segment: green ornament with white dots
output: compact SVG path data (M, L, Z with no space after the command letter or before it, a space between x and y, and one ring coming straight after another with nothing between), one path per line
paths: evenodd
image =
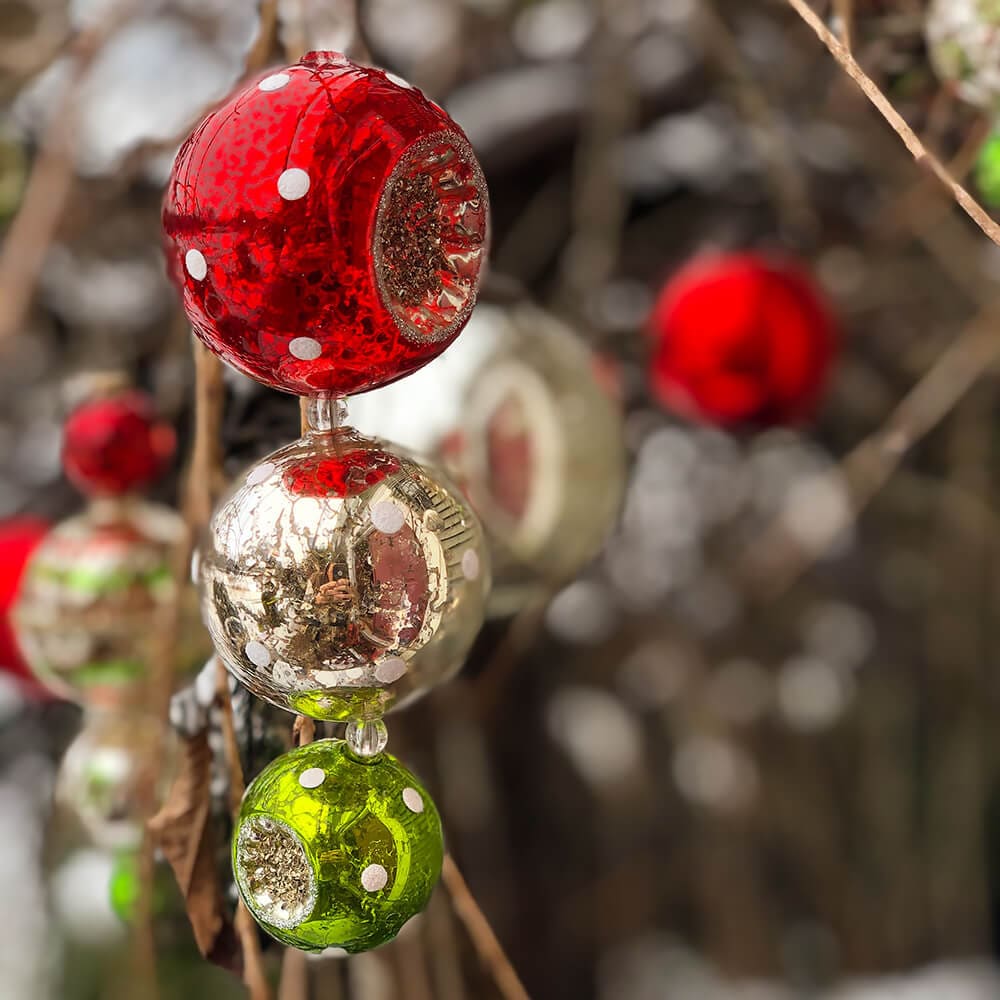
M380 751L384 741L376 739L373 746L326 739L297 748L270 763L247 789L233 836L233 865L238 887L248 908L264 929L279 941L310 952L337 946L353 953L374 948L394 938L404 924L424 908L439 877L443 859L443 837L437 809L415 776L393 757Z

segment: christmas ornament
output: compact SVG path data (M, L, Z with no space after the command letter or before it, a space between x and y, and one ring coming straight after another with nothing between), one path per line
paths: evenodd
M111 908L123 923L131 925L135 920L137 908L142 888L142 875L139 852L134 850L122 850L115 853L108 885L108 891ZM165 862L160 861L154 864L152 885L149 900L150 912L153 917L160 917L182 908L177 897L177 885L170 868Z
M789 424L808 419L815 410L831 363L837 340L835 322L821 292L805 272L793 264L752 253L710 255L697 258L674 275L661 292L651 318L653 353L650 364L651 391L662 404L679 415L721 426Z
M49 530L48 524L40 519L25 516L8 519L0 524L0 670L27 681L31 675L15 637L9 617L21 580L25 566L32 552Z
M14 615L15 636L34 675L55 693L96 708L143 701L149 667L155 655L157 632L154 626L176 597L171 562L175 549L183 541L184 522L168 508L134 501L126 504L101 503L53 528L34 551L24 572ZM181 596L182 627L178 631L177 684L188 682L207 656L207 638L198 621L197 599L193 588L185 587Z
M1000 131L995 128L982 147L978 155L975 170L975 178L977 186L986 204L994 208L1000 206Z
M360 424L415 449L433 453L461 485L483 523L493 554L494 582L490 603L492 614L513 612L538 588L571 578L599 551L619 505L624 480L624 450L620 409L603 386L594 356L566 326L541 309L523 303L511 308L479 306L466 334L448 353L402 383L377 390L353 403L353 415ZM421 412L422 421L412 420L413 411Z
M990 0L933 0L927 15L925 31L927 46L932 64L942 82L951 85L963 100L980 107L995 107L1000 101L1000 8Z
M312 952L335 946L354 953L391 941L406 921L423 909L440 874L443 856L442 828L434 803L415 777L394 758L384 753L368 758L353 754L345 741L323 740L293 750L270 764L247 789L233 836L233 866L243 901L263 927L279 941Z
M464 134L439 107L403 81L330 52L312 52L299 63L262 77L237 93L202 122L180 150L167 189L163 213L169 271L182 291L185 309L197 335L226 362L263 384L298 394L359 392L404 376L440 353L462 330L474 304L487 242L488 197L482 174Z
M397 703L405 703L458 669L481 624L489 575L480 526L456 488L395 447L340 427L314 431L256 463L214 514L199 562L203 617L224 664L257 695L277 705L315 718L334 720L376 718Z
M97 847L112 849L134 849L141 843L143 822L161 802L171 782L178 752L174 733L155 719L140 713L98 711L87 716L83 728L64 755L57 780L56 797L59 804L83 826Z
M171 563L186 534L183 520L168 507L141 502L130 492L163 471L175 445L172 429L154 419L149 401L137 392L115 390L81 405L67 420L62 455L67 476L95 498L84 512L54 527L32 553L23 573L13 615L15 634L32 673L55 693L94 708L142 702L157 643L156 624L177 598ZM199 623L195 590L186 585L179 596L181 617L175 674L178 686L187 683L207 657L208 639Z
M176 440L174 428L156 418L150 399L135 391L127 390L87 402L76 409L66 421L63 437L63 466L67 476L83 493L94 495L121 495L148 485L164 472L174 455Z
M381 755L388 737L380 716L457 670L482 621L489 573L479 523L452 485L403 450L343 427L341 396L391 382L425 365L459 335L474 305L487 242L488 202L482 174L464 135L440 108L402 81L327 51L255 81L206 118L178 153L163 208L168 264L196 333L222 360L266 385L308 397L305 436L258 462L216 510L198 564L204 618L224 665L252 691L275 705L319 719L348 721L348 744L324 741L275 759L248 789L234 837L233 862L241 894L262 926L282 941L311 951L336 946L355 952L387 941L426 903L443 863L440 824L430 798L393 758Z

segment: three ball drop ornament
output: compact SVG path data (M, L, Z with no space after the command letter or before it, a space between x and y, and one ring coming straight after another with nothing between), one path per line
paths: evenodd
M331 52L310 52L299 63L261 77L231 97L200 124L179 151L167 188L163 212L168 268L182 292L185 309L197 335L226 362L261 383L299 395L356 393L398 379L433 359L459 334L474 306L488 242L488 197L482 173L465 135L443 110L404 81Z
M479 522L456 488L401 449L342 427L313 431L255 464L216 510L200 552L199 571L204 621L227 668L255 694L279 706L320 720L372 719L422 693L458 670L482 623L489 580L488 559Z
M443 836L436 807L415 776L389 754L380 753L368 758L355 754L344 740L322 740L291 751L272 762L248 787L233 834L233 866L239 890L249 910L266 931L281 942L310 952L336 946L353 953L373 948L394 938L406 921L425 908L443 865Z

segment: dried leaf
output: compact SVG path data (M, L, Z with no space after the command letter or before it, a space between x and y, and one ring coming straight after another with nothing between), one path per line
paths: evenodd
M179 772L164 806L149 822L150 834L172 868L183 895L197 946L207 959L238 974L241 967L240 951L219 883L215 853L217 841L211 815L209 790L212 756L205 731L183 740Z

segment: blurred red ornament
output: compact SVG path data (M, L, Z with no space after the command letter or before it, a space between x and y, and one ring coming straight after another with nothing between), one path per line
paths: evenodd
M152 404L143 393L130 390L86 402L72 412L65 423L62 458L66 475L81 491L89 495L121 495L149 484L161 475L173 457L176 445L176 436L173 428L156 417Z
M655 342L650 367L652 394L667 408L682 416L722 426L794 424L812 417L826 381L837 342L837 326L823 294L806 271L790 262L747 253L704 256L686 265L665 285L653 310L650 329Z
M441 352L463 328L474 305L487 242L488 200L484 179L466 137L445 112L405 82L331 52L313 52L298 63L254 81L207 117L180 149L166 193L163 215L169 271L182 290L185 308L197 335L229 364L258 381L296 394L359 392L390 382L419 368Z
M12 629L9 615L17 594L24 569L32 552L50 528L44 521L32 517L24 516L9 519L0 523L0 672L9 673L30 682L33 688L35 683L30 671L25 663Z

